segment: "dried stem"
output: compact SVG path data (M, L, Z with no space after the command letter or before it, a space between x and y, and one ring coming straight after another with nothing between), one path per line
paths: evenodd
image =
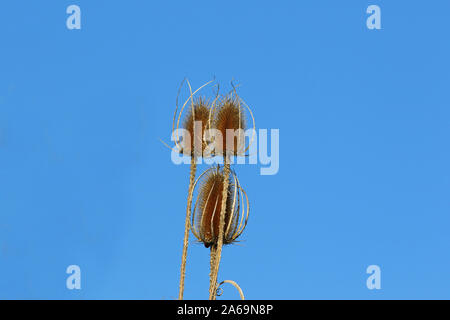
M215 282L213 281L215 269L215 262L217 250L217 247L214 243L210 248L210 291L212 287L215 287Z
M188 194L186 214L185 227L184 239L183 244L183 249L180 274L179 296L179 300L183 300L184 287L185 275L187 255L188 243L189 238L190 222L191 209L193 194L195 177L196 173L196 158L193 154L191 158L190 176L189 189Z
M215 254L214 268L211 277L210 281L209 296L209 300L215 300L216 298L217 281L222 249L223 243L224 234L225 216L226 207L228 195L229 180L230 170L230 159L227 153L224 157L224 162L223 175L224 179L223 184L223 190L221 207L220 216L219 231L216 251Z
M227 283L228 283L234 286L238 291L241 298L241 300L245 300L245 299L242 289L240 287L235 281L231 280L225 280L221 282L218 286L219 288L222 284ZM217 295L220 296L220 294Z

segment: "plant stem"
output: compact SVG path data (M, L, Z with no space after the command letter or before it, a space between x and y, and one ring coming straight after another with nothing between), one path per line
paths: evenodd
M213 279L214 279L215 265L215 260L216 256L217 248L216 244L212 244L210 248L210 289L211 291L214 286L214 282L215 283Z
M179 300L183 299L184 288L185 276L186 265L188 244L189 236L190 225L191 209L193 193L193 188L196 172L196 158L193 154L191 158L190 176L189 187L186 212L185 229L183 244L183 248L181 266L180 275L179 296Z
M209 296L209 300L216 300L216 290L218 274L221 257L223 243L226 207L228 195L229 180L230 170L230 163L229 156L225 154L224 158L224 162L223 175L224 179L223 182L222 199L220 215L219 231L216 251L215 253L214 270L210 281Z

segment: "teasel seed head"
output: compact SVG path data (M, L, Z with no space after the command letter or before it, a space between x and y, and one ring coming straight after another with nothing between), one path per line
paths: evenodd
M242 144L245 143L243 132L246 128L245 116L239 101L237 97L232 97L231 95L223 97L219 104L215 115L214 128L220 132L221 136L216 141L216 150L222 155L226 154L235 155L242 153Z
M202 97L194 99L193 106L189 108L186 116L183 122L182 128L186 130L190 134L190 139L184 140L180 143L180 153L187 155L194 156L200 156L203 152L207 145L207 144L204 138L204 135L209 126L210 110L210 106L209 101ZM197 146L198 150L195 150Z
M192 215L192 231L195 237L207 247L217 243L218 239L222 198L224 183L224 178L223 171L219 167L208 169L199 176L194 185L194 189L198 185L198 192ZM249 214L249 204L247 196L245 192L240 185L235 173L231 172L229 179L228 195L226 204L224 234L223 244L231 244L241 235L246 226Z
M212 106L211 111L214 121L212 126L221 134L214 138L215 148L216 155L223 156L244 156L246 151L248 151L256 135L254 117L250 108L240 97L237 93L233 84L233 91L222 97L218 103ZM245 110L247 110L253 125L253 132L250 141L246 147L245 132L247 128L247 118Z
M175 147L169 147L163 140L162 142L171 149L176 152L194 157L195 156L202 156L203 152L207 145L207 142L204 135L211 126L211 111L215 104L218 98L218 91L215 99L210 104L210 101L203 97L196 98L195 94L215 80L212 80L204 84L194 91L193 91L190 83L188 79L184 79L178 91L176 103L176 108L174 112L172 127L172 133L175 143ZM178 103L179 94L185 82L188 86L190 95L181 107ZM189 138L183 137L181 139L179 129L185 129L189 135ZM183 117L184 121L181 121L185 108L187 114Z

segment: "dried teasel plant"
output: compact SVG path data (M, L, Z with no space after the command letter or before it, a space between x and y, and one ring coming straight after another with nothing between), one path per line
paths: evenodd
M186 79L190 94L189 98L186 100L177 115L178 107L178 97L184 82L182 82L177 96L176 109L174 113L172 128L172 132L177 134L175 142L176 150L180 153L191 156L191 161L189 185L185 223L185 229L183 241L183 245L182 258L180 270L179 300L183 299L186 268L187 254L189 238L190 222L190 217L194 182L196 174L196 158L202 156L206 143L203 138L203 134L210 127L211 109L217 100L217 98L210 104L208 100L202 97L194 99L194 95L200 90L212 82L208 82L193 92L189 80ZM188 131L190 139L181 141L178 134L180 128ZM189 101L190 105L181 127L180 124L183 112ZM201 124L198 129L197 123ZM175 120L176 122L176 131L175 128Z
M219 242L223 244L231 244L240 236L246 227L249 215L249 203L247 195L241 186L235 172L231 171L227 176L224 172L224 169L216 168L209 168L198 177L194 184L194 189L198 188L198 192L192 214L192 232L197 239L205 245L206 248L210 247L211 258L210 263L210 290L214 290L214 296L209 299L215 299L217 288L216 284L217 280L216 272L217 254L217 250ZM224 213L222 205L224 192L227 196ZM220 233L220 223L223 222L223 229Z
M237 94L232 82L233 91L219 99L218 89L212 101L202 97L194 98L195 94L213 81L208 82L193 92L189 81L184 79L178 92L176 107L174 114L172 128L172 134L176 134L175 145L172 150L191 157L191 163L183 245L182 259L180 273L179 300L183 299L189 233L191 229L194 234L206 247L210 247L211 256L210 265L210 286L209 291L210 299L214 300L221 284L217 284L217 277L221 258L222 246L233 242L241 235L246 225L249 213L249 202L246 194L240 185L235 172L230 170L231 156L242 156L249 148L256 134L254 129L248 146L244 149L245 140L246 118L243 111L245 106L248 110L255 128L255 121L251 110ZM208 157L211 156L223 156L223 168L208 169L195 181L197 157ZM178 112L178 96L185 81L188 86L190 95ZM194 190L198 183L201 187L193 211L191 210ZM182 141L179 136L179 129L185 129ZM243 299L242 291L232 280L226 280L237 287ZM214 152L204 152L212 144ZM184 109L188 115L182 116ZM211 137L210 128L214 132ZM189 139L185 140L186 132ZM190 223L192 211L192 225Z

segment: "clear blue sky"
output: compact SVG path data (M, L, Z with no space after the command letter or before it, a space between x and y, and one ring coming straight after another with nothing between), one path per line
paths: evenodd
M341 299L450 298L450 174L449 21L450 3L446 1L85 1L20 1L3 2L0 12L0 299L173 299L177 298L189 166L172 164L169 151L157 139L169 140L176 93L181 80L188 76L195 88L214 77L226 87L233 77L241 84L240 94L251 105L259 128L280 129L280 171L274 176L259 176L260 165L234 167L251 201L250 220L239 245L225 247L219 278L237 280L249 299ZM196 243L189 250L185 298L207 299L209 264L208 250ZM81 266L82 290L66 290L66 267L73 264ZM82 30L66 29L66 8L72 4L82 7ZM371 4L380 5L382 30L367 30L366 9ZM366 268L373 264L381 266L381 290L366 289ZM233 287L225 287L223 298L239 298Z

